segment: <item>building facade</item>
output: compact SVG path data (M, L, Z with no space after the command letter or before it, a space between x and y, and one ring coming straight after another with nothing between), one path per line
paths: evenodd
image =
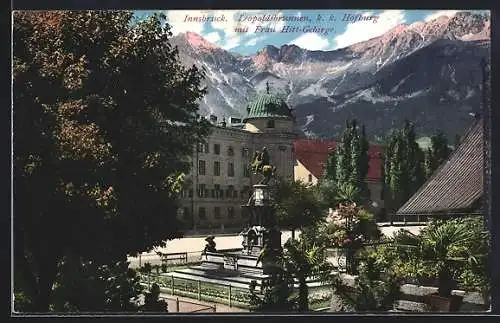
M242 209L241 205L246 203L250 197L252 185L260 181L260 176L251 173L250 168L254 153L265 147L269 153L272 164L277 167L277 172L279 176L293 180L294 176L294 164L295 158L293 148L294 141L296 136L293 132L294 119L290 109L283 100L266 92L250 103L247 108L247 116L242 123L231 118L227 124L224 119L221 123L212 115L210 119L213 125L213 129L206 141L198 144L191 159L192 165L191 171L186 177L185 186L181 193L181 215L187 229L196 230L202 229L221 230L228 228L240 229L248 220Z

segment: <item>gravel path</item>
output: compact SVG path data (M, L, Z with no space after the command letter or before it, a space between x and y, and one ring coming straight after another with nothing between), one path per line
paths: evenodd
M184 237L186 238L176 239L168 241L166 247L162 248L157 248L149 252L142 253L140 257L141 264L148 262L154 265L161 264L161 261L156 252L157 251L164 253L169 253L188 252L188 262L194 262L199 260L201 256L201 250L203 250L206 244L205 237ZM217 249L225 249L238 248L242 247L242 236L236 234L234 235L215 236L215 240ZM380 228L383 234L391 238L394 233L403 228L415 234L419 233L423 226L385 226ZM128 261L130 262L130 266L134 268L139 266L139 257L128 257ZM283 245L291 236L291 231L283 231L281 239ZM300 232L296 231L295 236L298 237Z
M186 238L176 239L168 241L166 247L162 248L155 248L154 251L142 253L140 258L142 264L148 262L154 265L161 263L159 256L155 253L158 251L164 253L171 253L188 252L188 261L190 262L200 260L201 252L204 248L206 244L205 237L184 237ZM217 249L221 249L242 248L242 236L236 235L230 235L228 236L221 236L219 237L215 236L215 240ZM139 257L127 257L131 267L138 267L139 263ZM291 231L283 231L281 238L283 245L291 236ZM298 232L296 230L296 237L298 236Z

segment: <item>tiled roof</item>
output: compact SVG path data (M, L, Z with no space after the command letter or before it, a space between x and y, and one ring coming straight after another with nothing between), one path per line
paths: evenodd
M323 174L329 151L337 146L335 141L320 140L298 139L294 143L295 156L304 166L307 169L317 178L321 177ZM370 162L369 160L369 169L367 177L367 180L382 180L382 148L378 146L371 146L369 149Z
M466 134L457 148L450 156L447 161L442 164L429 179L397 212L397 214L430 214L440 212L450 212L464 210L468 208L482 196L483 192L483 125L482 120L477 120Z
M270 117L287 118L292 118L291 110L283 99L271 94L266 93L259 96L255 99L248 103L247 110L248 115L245 119L252 118Z

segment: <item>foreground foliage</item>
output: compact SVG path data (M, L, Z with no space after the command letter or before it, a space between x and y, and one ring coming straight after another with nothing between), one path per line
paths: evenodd
M307 278L318 280L323 283L329 283L332 275L333 267L326 259L326 247L318 245L306 239L297 240L293 239L289 239L285 244L284 249L284 265L287 273L298 280L297 310L301 312L309 310L309 300L308 302L309 293L307 283Z
M180 222L176 219L177 193L182 182L182 173L189 170L188 158L194 142L202 140L208 133L207 122L199 120L197 103L206 91L200 86L203 75L196 67L187 69L179 63L177 50L168 43L170 34L163 18L158 16L142 21L133 21L132 12L95 11L91 12L15 12L13 16L14 187L15 291L28 310L46 312L55 300L52 293L54 282L64 269L65 257L81 258L83 268L87 262L112 265L124 257L162 244L166 239L180 237ZM56 309L66 309L57 304Z
M401 279L397 277L394 273L386 271L376 263L376 259L372 257L366 258L360 269L359 275L355 278L354 286L350 286L344 282L339 276L335 277L333 286L335 295L340 298L346 309L357 311L387 311L393 309L393 305L400 295ZM386 277L381 277L383 272Z
M122 260L111 264L100 264L92 261L69 257L65 257L60 265L59 270L54 286L51 310L58 312L74 311L85 312L100 311L98 312L115 311L138 311L137 298L142 291L139 277L134 270L128 268L128 262Z
M407 231L400 231L395 237L393 243L379 249L377 262L396 273L399 277L408 278L414 278L418 280L437 280L440 296L449 297L453 289L459 287L469 290L487 291L489 288L487 266L489 247L489 238L488 233L484 231L482 217L469 217L465 218L431 222L429 226L423 229L419 235L414 235Z

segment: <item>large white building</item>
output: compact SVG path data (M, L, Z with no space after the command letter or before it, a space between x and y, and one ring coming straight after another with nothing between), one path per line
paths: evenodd
M294 120L291 110L283 100L271 94L267 91L248 104L247 109L248 116L242 121L232 118L220 122L213 115L210 119L214 126L210 135L204 143L198 145L192 156L192 171L188 174L185 187L181 194L181 205L182 215L187 229L197 230L202 229L240 228L248 221L240 205L247 203L250 194L252 185L257 183L260 177L252 174L249 167L254 153L264 147L268 150L272 164L276 166L279 176L293 180L295 159L294 152L294 141L296 136L293 132Z

